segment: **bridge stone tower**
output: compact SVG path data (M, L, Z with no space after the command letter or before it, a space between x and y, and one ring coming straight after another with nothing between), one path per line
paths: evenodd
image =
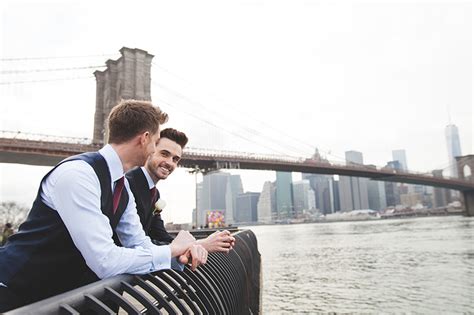
M456 157L457 168L458 172L458 177L461 179L467 180L474 183L474 155L467 155L463 156ZM463 200L467 215L470 216L474 216L474 190L468 191L463 191Z
M96 92L96 110L94 120L94 124L93 143L100 144L106 142L106 120L112 108L119 103L121 99L134 99L151 101L150 87L151 83L151 61L154 56L143 50L124 47L120 49L121 57L116 60L110 60L106 61L107 69L103 71L94 71L97 83Z

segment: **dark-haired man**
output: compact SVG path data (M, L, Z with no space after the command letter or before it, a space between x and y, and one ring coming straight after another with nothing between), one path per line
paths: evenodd
M108 119L108 144L97 152L84 153L64 160L47 173L41 181L37 196L26 220L20 227L18 232L10 237L4 247L0 247L0 313L27 304L58 294L100 279L122 274L142 274L161 269L170 268L171 257L177 257L191 250L195 264L205 263L208 252L201 246L195 244L195 240L189 232L181 231L169 246L156 246L145 236L135 206L134 198L124 177L125 172L136 166L144 165L149 156L154 153L159 139L159 126L167 120L167 115L146 101L125 100L113 108Z
M159 191L155 187L158 181L166 179L176 168L181 159L183 150L188 141L187 137L184 133L172 128L168 128L161 131L160 135L160 139L157 145L155 153L149 157L144 166L129 171L126 175L137 204L137 210L142 224L146 234L150 236L154 241L163 244L168 244L173 241L173 237L165 229L161 218L160 209L156 209L155 204L160 197ZM235 240L230 234L230 231L224 231L216 232L204 239L196 241L201 245L209 252L229 252L233 247Z

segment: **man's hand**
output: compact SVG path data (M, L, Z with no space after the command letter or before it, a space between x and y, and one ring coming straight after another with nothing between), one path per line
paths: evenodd
M217 231L210 235L206 238L197 241L197 243L203 246L209 253L216 252L222 252L227 253L234 247L235 243L235 239L228 230L222 231Z
M198 244L194 244L187 250L185 254L181 255L179 258L179 262L183 264L187 264L188 263L191 258L192 262L191 269L194 271L199 265L204 264L208 261L207 260L208 253L204 247Z
M196 239L192 236L190 232L182 230L177 234L177 235L175 239L171 242L170 246L171 252L171 257L175 257L180 256L186 253L189 248L196 242Z

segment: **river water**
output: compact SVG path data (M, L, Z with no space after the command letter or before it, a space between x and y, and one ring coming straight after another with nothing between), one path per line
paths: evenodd
M262 303L263 314L308 313L328 312L345 313L363 312L390 313L474 313L474 218L459 216L433 217L369 221L257 226L248 227L256 234L262 259L263 284Z

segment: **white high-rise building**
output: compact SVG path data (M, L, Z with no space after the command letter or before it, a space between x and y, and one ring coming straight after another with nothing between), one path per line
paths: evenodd
M447 146L449 166L449 176L458 178L457 166L455 157L461 156L461 149L458 129L456 125L452 124L448 124L445 129L445 134Z
M306 210L312 210L316 208L316 201L314 192L311 188L309 179L302 179L304 180L293 182L293 196L294 208L297 215L302 214Z
M272 214L275 210L275 191L274 184L267 180L264 184L257 206L257 212L258 222L263 223L272 223Z

